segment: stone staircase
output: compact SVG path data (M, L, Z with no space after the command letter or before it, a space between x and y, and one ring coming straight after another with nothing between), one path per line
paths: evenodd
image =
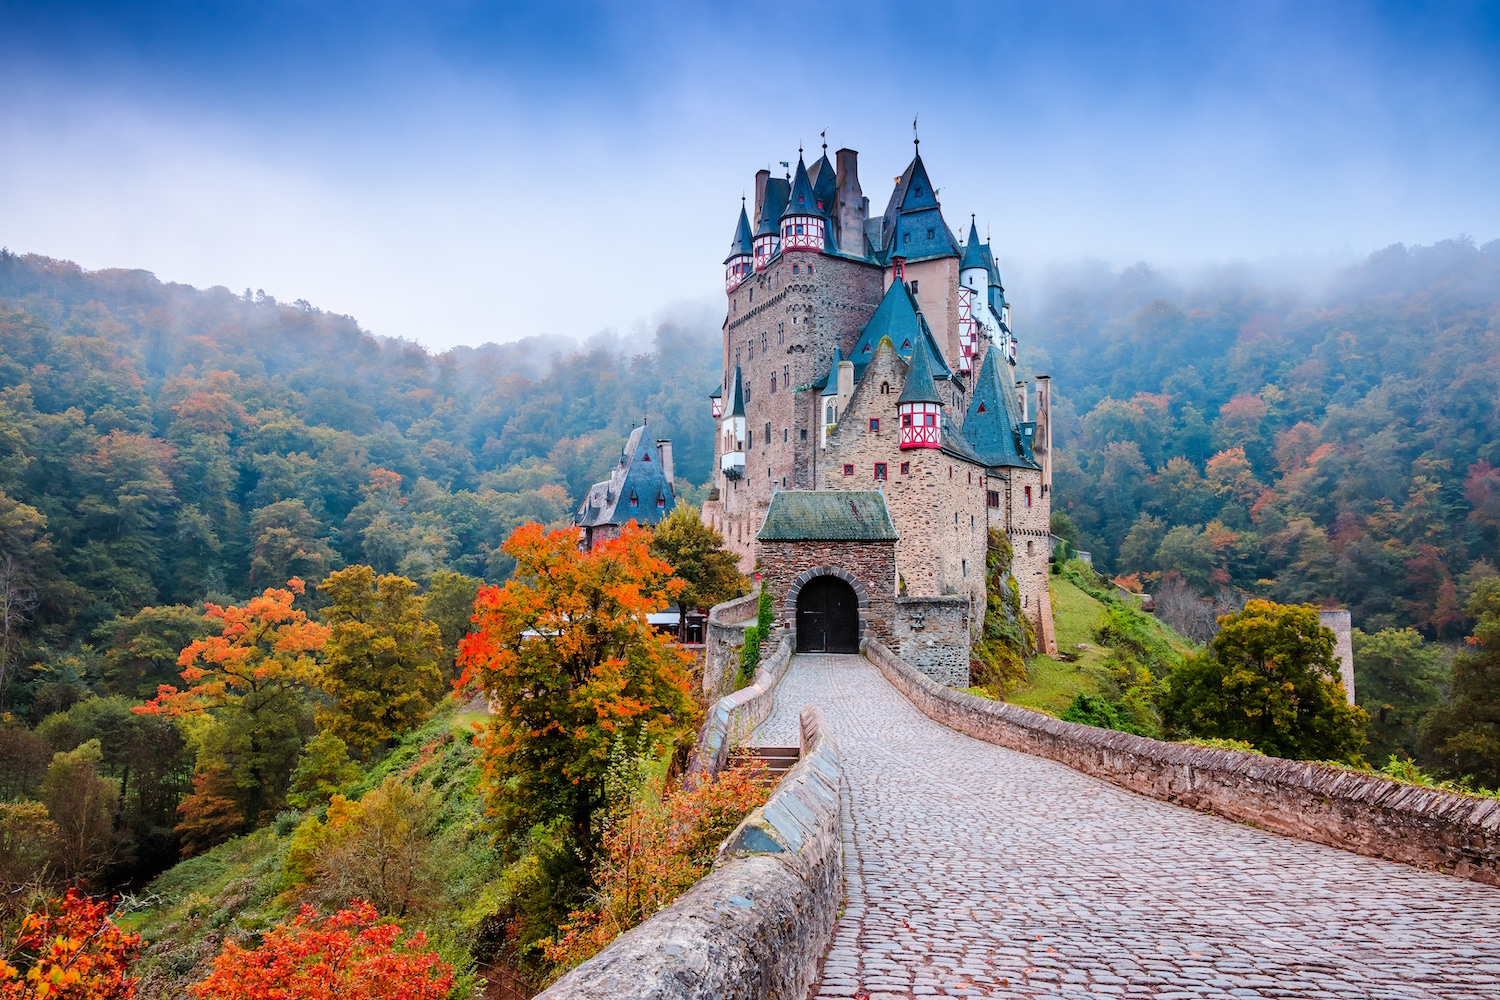
M730 766L752 760L759 760L765 765L769 784L774 785L800 760L800 747L777 747L757 746L739 748L732 752L730 758Z

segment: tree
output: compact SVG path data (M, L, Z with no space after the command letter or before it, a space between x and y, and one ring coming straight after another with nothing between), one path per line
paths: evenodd
M1488 787L1500 787L1500 577L1481 581L1467 606L1468 614L1478 620L1472 635L1466 639L1468 648L1454 657L1452 669L1452 690L1448 704L1431 712L1421 743L1432 756L1436 770L1455 778L1469 777Z
M651 543L651 553L673 567L674 575L685 584L678 596L679 621L678 640L685 641L688 608L710 607L744 591L746 580L739 571L735 555L724 548L724 539L718 531L702 521L698 508L681 503L656 526Z
M300 498L277 501L250 514L250 534L253 544L250 578L252 584L269 584L297 577L317 582L323 579L337 562L337 557L326 541L328 529L314 518Z
M302 756L292 775L288 800L295 808L304 809L326 802L334 793L360 776L361 770L349 759L346 742L330 731L321 732L304 746Z
M61 832L52 821L44 804L32 801L8 802L0 801L0 899L12 898L27 886L43 882L57 849ZM0 926L8 908L0 902Z
M304 906L290 924L275 927L264 935L259 946L249 950L229 940L214 962L213 972L203 981L188 988L195 1000L395 1000L441 1000L453 986L453 968L428 949L425 935L420 931L403 940L402 928L393 923L380 923L376 909L367 902L358 902L321 921L312 907Z
M1247 741L1267 754L1296 759L1356 761L1364 739L1365 711L1346 703L1334 653L1334 633L1321 626L1315 605L1289 606L1253 599L1239 612L1219 618L1220 629L1204 654L1188 658L1171 673L1161 706L1169 726L1193 736Z
M291 606L304 589L303 581L293 578L284 589L268 589L242 606L205 605L207 617L220 626L221 632L190 643L180 654L181 677L190 686L183 690L163 684L157 697L135 711L176 716L212 715L219 724L210 760L200 759L200 768L223 762L237 787L243 790L243 817L252 828L279 806L302 742L299 725L305 691L316 677L316 656L328 641L329 629Z
M1383 629L1373 635L1354 628L1352 638L1358 703L1371 717L1366 729L1371 761L1382 765L1393 754L1417 755L1420 731L1428 713L1442 701L1449 676L1449 666L1442 647L1425 641L1419 632L1409 629Z
M186 605L145 607L129 617L117 616L96 628L92 637L104 651L104 682L109 692L148 699L163 684L169 684L176 676L176 663L182 649L211 633L213 629L202 612Z
M442 679L437 664L442 651L439 628L422 617L423 601L413 580L391 574L376 577L373 568L361 564L331 574L318 589L332 600L322 613L330 628L317 683L332 704L318 712L320 723L362 754L421 722L442 690Z
M0 1000L131 1000L134 993L134 979L126 973L142 944L140 935L122 931L111 919L108 903L93 902L71 887L62 899L53 899L42 908L25 915L14 942L0 942L0 991Z
M515 530L504 549L516 562L516 576L502 587L481 587L476 605L476 628L461 644L459 663L465 670L463 681L477 681L491 700L494 716L482 736L482 757L492 808L504 833L515 835L561 816L579 860L587 867L596 853L599 833L594 814L605 803L605 781L611 745L618 740L672 743L695 723L688 655L652 629L647 617L679 594L684 582L673 578L671 567L649 553L650 534L633 526L585 554L578 550L576 532L527 524Z
M63 873L71 878L91 878L103 872L113 860L119 841L114 825L119 796L117 783L99 774L102 753L99 741L94 738L73 751L56 753L41 786L41 799L58 831L58 861Z
M440 662L445 679L452 680L457 674L456 662L458 642L469 632L470 620L474 612L474 603L483 579L447 571L437 571L430 579L423 608L423 617L438 627L442 650Z

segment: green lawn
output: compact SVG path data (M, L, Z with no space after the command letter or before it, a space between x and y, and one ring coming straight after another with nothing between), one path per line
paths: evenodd
M1051 580L1051 598L1059 652L1077 656L1077 662L1069 662L1046 655L1037 655L1030 665L1028 684L1006 695L1008 702L1056 715L1063 712L1078 693L1098 694L1105 689L1109 678L1103 666L1107 651L1097 643L1093 633L1102 615L1104 605L1061 577L1053 576ZM1079 644L1086 644L1088 649L1078 649Z

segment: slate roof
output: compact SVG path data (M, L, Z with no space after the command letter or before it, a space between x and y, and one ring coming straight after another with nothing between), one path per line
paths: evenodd
M742 208L729 254L724 261L726 265L735 257L753 254L753 237L746 209L742 201Z
M768 178L762 209L756 222L755 236L778 235L780 218L789 198L790 184L785 178Z
M1009 365L1002 367L999 348L993 347L985 354L964 421L962 434L983 465L994 468L1015 467L1035 469L1040 467L1022 451L1016 419L1013 411L1014 387L1006 384L1010 377Z
M672 483L667 479L658 459L654 455L646 424L633 429L608 480L594 484L587 493L574 517L576 526L624 525L632 519L642 525L655 525L675 508L675 495Z
M877 247L881 263L887 263L897 255L911 262L959 255L957 240L942 218L940 206L921 157L917 154L897 181L885 211L881 218L878 238L871 238Z
M791 185L789 198L779 218L785 218L792 215L825 215L824 211L818 208L815 194L803 159L800 155Z
M914 347L925 339L931 349L933 377L949 379L952 375L930 330L918 311L915 300L904 282L893 282L870 320L863 329L851 353L856 380L860 380L882 338L889 338L904 361L910 361Z
M840 350L836 347L832 359L829 373L826 377L826 382L822 388L821 396L833 396L838 394L838 371L842 358Z
M932 367L929 360L929 353L924 342L919 342L916 349L912 350L910 364L906 373L903 389L897 401L898 405L912 403L943 403L936 390Z
M743 417L746 415L741 372L740 366L736 365L729 391L730 405L726 415Z
M811 169L809 174L816 203L820 203L824 214L831 216L837 191L836 171L826 154L826 145L823 155Z
M991 263L986 252L989 248L980 243L975 222L971 218L971 228L960 265L960 269L983 268L988 272L991 267Z
M884 494L879 491L820 490L816 491L779 491L774 494L764 522L756 538L760 541L896 541L899 536L891 519Z

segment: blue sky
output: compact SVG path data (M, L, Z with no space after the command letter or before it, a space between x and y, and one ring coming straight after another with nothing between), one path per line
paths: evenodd
M0 1L0 244L86 265L147 267L165 280L256 289L356 316L368 329L441 347L545 333L584 337L607 327L625 331L678 309L717 306L723 255L752 172L827 140L860 150L863 188L878 208L911 154L911 117L920 114L923 153L955 229L974 211L991 234L1014 296L1022 301L1050 264L1097 258L1121 267L1142 259L1167 268L1265 258L1309 270L1395 242L1424 243L1464 233L1482 242L1500 237L1500 3L1427 5L1356 3L557 4L531 6L467 3L28 4Z

